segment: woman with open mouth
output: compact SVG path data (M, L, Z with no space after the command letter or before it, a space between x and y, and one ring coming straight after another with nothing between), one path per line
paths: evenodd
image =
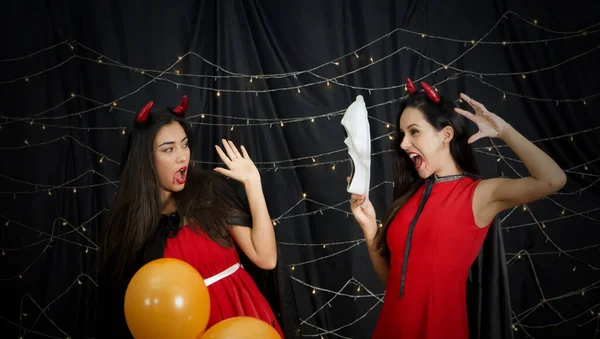
M296 337L300 326L289 274L279 257L274 231L262 190L260 174L243 145L239 150L231 141L223 140L222 146L216 146L216 151L227 167L208 171L192 170L191 163L192 130L183 117L188 108L186 96L175 109L152 109L153 102L148 103L138 114L134 126L130 130L121 162L121 173L118 188L108 221L101 231L100 242L98 338L117 338L131 337L123 310L124 297L129 282L135 273L148 262L161 258L175 258L190 264L199 272L208 288L210 299L210 315L206 329L223 320L239 316L247 316L257 318L271 325L283 337ZM249 206L245 205L226 178L237 180L244 187Z
M561 189L566 183L566 175L552 159L498 116L487 110L485 106L462 93L460 98L472 107L475 113L454 107L454 103L441 97L433 88L422 82L424 91L417 91L409 78L407 82L408 97L402 104L398 126L399 139L396 143L394 199L379 228L373 206L364 196L352 194L351 209L364 234L372 263L386 290L384 303L372 338L417 338L422 339L445 338L459 339L478 338L512 338L511 318L505 258L496 215L502 211L543 198ZM480 179L470 143L485 137L501 139L521 158L531 176L516 179L502 178ZM475 123L480 130L470 138L466 135L466 118Z

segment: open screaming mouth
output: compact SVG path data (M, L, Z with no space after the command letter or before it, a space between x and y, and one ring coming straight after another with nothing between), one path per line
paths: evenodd
M423 159L419 154L410 152L412 153L409 153L409 156L414 163L415 165L415 169L418 170L420 169L423 164Z
M178 184L183 184L186 182L187 166L184 166L181 168L174 174L173 179L173 184L177 183Z

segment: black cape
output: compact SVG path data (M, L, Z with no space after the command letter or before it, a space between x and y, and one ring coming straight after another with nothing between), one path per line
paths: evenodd
M469 272L469 277L467 283L467 300L468 318L470 339L513 339L513 334L508 274L506 259L500 224L497 216L490 227L479 254Z
M174 214L169 216L163 216L155 234L149 239L133 263L129 266L121 279L114 279L110 277L110 272L99 274L98 279L99 284L98 291L98 311L96 319L96 338L133 338L128 328L124 313L124 303L125 293L129 282L135 273L143 266L153 260L163 258L168 236L173 236L173 231L178 229L180 224L178 215ZM236 247L241 263L246 271L250 274L257 286L270 305L277 319L285 338L299 338L301 334L294 291L288 269L284 263L278 246L278 260L276 268L272 270L263 270L256 266L240 249ZM238 197L231 194L223 194L222 192L230 192L231 187L221 186L219 198L228 201L226 203L249 212L246 205ZM249 214L242 216L236 216L228 219L228 224L251 227L252 220ZM223 185L224 181L216 180L216 185Z

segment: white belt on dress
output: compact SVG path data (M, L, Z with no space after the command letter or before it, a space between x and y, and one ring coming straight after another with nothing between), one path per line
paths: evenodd
M204 279L205 285L208 286L226 277L231 275L237 271L241 266L242 265L238 262L221 272L215 275L208 278Z

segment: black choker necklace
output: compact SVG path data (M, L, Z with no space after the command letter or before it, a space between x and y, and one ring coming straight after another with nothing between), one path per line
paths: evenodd
M438 176L435 174L430 177L430 179L434 182L445 182L457 180L464 178L466 176L465 174L461 174L444 176Z

